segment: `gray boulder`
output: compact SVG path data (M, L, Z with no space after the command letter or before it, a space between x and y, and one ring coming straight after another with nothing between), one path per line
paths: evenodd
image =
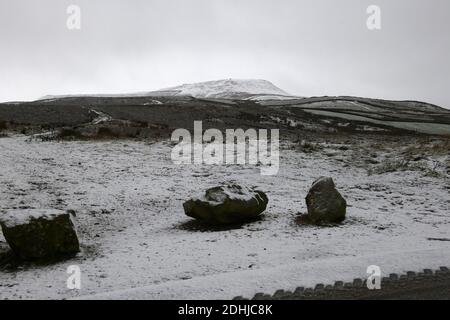
M334 223L341 222L345 219L347 202L336 189L332 178L328 177L321 177L313 183L306 197L306 202L308 210L308 215L309 221L316 224L325 223Z
M11 210L0 216L0 223L5 239L14 253L21 258L27 260L46 258L55 258L62 255L74 254L79 252L79 243L77 235L69 213L64 211L58 210L26 209L28 210Z
M219 186L207 190L204 195L198 198L193 198L187 201L183 205L185 214L196 219L212 224L227 224L240 223L252 220L259 216L266 209L268 202L268 198L264 192L256 190L247 187L234 184Z

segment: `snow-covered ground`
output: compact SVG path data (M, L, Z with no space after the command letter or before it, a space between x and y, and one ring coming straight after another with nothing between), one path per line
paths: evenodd
M71 260L44 266L24 266L16 270L0 270L0 299L23 298L67 298L88 297L145 298L231 298L239 293L248 296L255 292L282 288L289 289L319 281L345 280L364 275L368 264L380 264L384 273L405 271L409 269L448 265L450 257L450 205L448 177L425 175L419 171L398 171L368 175L366 168L351 165L359 155L350 145L350 150L327 148L317 152L304 153L292 148L282 148L279 174L275 176L262 176L258 167L230 165L175 165L170 161L171 144L167 142L111 141L75 142L27 142L24 136L0 138L0 205L2 210L20 207L70 209L78 211L75 220L83 251ZM209 230L197 224L183 213L182 202L207 188L229 180L256 186L267 193L270 202L262 220L229 230ZM319 227L295 224L296 214L306 212L305 197L312 182L321 175L331 176L349 204L346 222L336 227ZM82 290L69 290L66 286L68 265L79 265L82 273ZM4 239L0 234L0 254L9 250ZM362 154L374 152L369 144L366 151L356 148Z

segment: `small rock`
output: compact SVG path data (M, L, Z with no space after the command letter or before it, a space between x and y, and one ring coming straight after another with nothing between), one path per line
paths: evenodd
M346 201L336 189L332 178L326 177L321 177L314 182L306 197L306 202L308 210L308 218L312 223L319 224L323 222L330 223L342 222L345 218L347 205Z
M253 300L263 300L265 295L263 294L265 293L256 293L254 297L253 296Z
M354 287L358 287L358 288L363 286L363 280L359 278L357 278L353 280L353 285Z
M450 273L450 272L449 268L445 267L446 266L441 266L440 268L440 272L441 271L444 273Z
M57 257L63 255L79 253L79 242L69 213L65 211L48 209L49 210L34 209L18 210L11 210L0 216L0 224L5 238L14 253L23 259L28 260L52 257Z
M433 271L430 269L424 269L424 275L427 276L432 276L433 275Z
M294 292L294 294L298 296L298 295L302 295L304 291L304 287L297 287Z
M285 291L280 289L281 290L278 290L274 293L273 298L278 299L280 299L284 297L285 295L286 297L286 293Z
M320 291L324 290L325 286L324 284L318 284L316 285L314 290L316 291Z
M389 279L392 281L394 281L398 280L398 275L394 273L392 273L389 275Z

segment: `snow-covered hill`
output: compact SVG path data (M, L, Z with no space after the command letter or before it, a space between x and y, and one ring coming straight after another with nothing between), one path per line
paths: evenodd
M245 99L250 98L258 100L270 96L272 100L295 98L266 80L256 79L226 79L220 80L187 84L148 92L142 92L127 94L94 94L72 95L48 95L38 100L48 100L52 101L55 99L75 97L134 97L157 96L191 96L197 98L211 98L234 99Z
M256 95L285 96L291 96L267 80L255 79L226 79L224 80L219 80L188 84L184 84L179 86L163 89L151 93L153 94L162 93L165 95L186 95L198 98L248 98Z

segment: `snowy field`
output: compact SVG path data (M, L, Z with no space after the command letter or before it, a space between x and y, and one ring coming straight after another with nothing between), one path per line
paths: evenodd
M258 167L230 165L216 166L173 165L170 159L171 145L167 142L112 141L72 142L27 142L24 136L0 137L0 206L2 210L17 208L40 208L73 209L77 212L75 221L83 251L70 260L50 265L26 265L13 270L0 267L0 299L63 298L224 298L283 288L292 289L301 285L313 285L315 281L330 282L364 276L368 264L379 264L384 273L404 271L450 264L450 204L448 175L434 176L415 170L387 172L369 175L364 166L354 166L355 159L371 153L371 146L349 146L347 151L331 145L318 152L307 153L285 146L281 151L280 170L277 176L262 176ZM268 194L269 206L261 220L233 229L207 229L184 215L182 203L190 197L221 182L232 180L255 186ZM348 203L347 220L339 226L319 227L296 224L296 215L306 212L305 197L312 182L322 175L331 176ZM68 265L79 265L82 273L82 290L70 290L66 288ZM0 233L0 254L5 254L9 248Z

